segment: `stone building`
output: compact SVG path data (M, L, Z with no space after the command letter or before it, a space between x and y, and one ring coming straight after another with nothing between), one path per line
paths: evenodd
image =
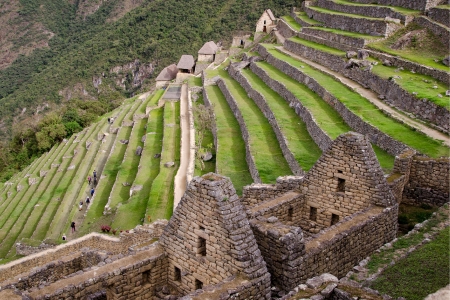
M167 86L170 82L176 78L178 71L178 69L175 63L164 68L156 78L155 80L156 82L156 87L159 88L165 86Z
M201 62L213 62L215 59L216 52L218 51L218 46L213 42L215 41L210 41L206 43L205 43L202 47L198 52L198 61Z
M189 74L193 73L195 65L195 61L193 56L191 55L182 55L177 65L178 70L182 73L189 73Z
M258 33L269 33L273 30L272 29L276 27L276 19L274 15L270 9L266 9L263 13L259 19L256 24L256 28L255 32Z

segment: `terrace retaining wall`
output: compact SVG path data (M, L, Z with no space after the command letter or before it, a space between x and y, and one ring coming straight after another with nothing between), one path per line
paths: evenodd
M434 21L439 23L448 27L450 27L450 10L448 9L436 7L429 9L428 13L427 11L427 16Z
M306 22L300 18L299 18L295 12L294 10L292 13L291 11L291 15L297 23L298 23L303 27L301 28L306 27L316 26L315 24L311 24Z
M225 98L240 126L242 136L245 142L246 152L246 159L249 169L251 175L254 182L261 183L260 176L255 164L254 158L251 151L250 144L249 134L244 120L238 106L236 101L228 89L225 82L221 79L217 80L217 84L225 97Z
M350 46L333 41L326 38L319 37L314 34L307 34L302 30L302 31L297 33L297 36L302 39L331 47L344 51L352 51L356 49ZM319 31L321 30L316 30Z
M368 87L375 92L385 97L384 101L398 108L414 114L421 119L431 122L442 128L441 131L448 132L450 128L449 120L450 118L450 111L426 99L419 99L401 88L398 84L393 81L386 80L371 72L362 70L357 68L346 69L346 63L344 59L339 56L320 51L286 39L284 44L284 48L289 51L318 63L335 71L340 73L364 86ZM262 48L261 45L258 49Z
M351 17L347 16L320 12L309 7L305 7L304 9L307 14L310 18L323 23L327 27L335 28L337 29L355 32L377 36L388 36L397 30L401 25L392 22L388 22L384 20L371 19Z
M252 98L258 107L267 119L271 126L276 136L283 154L293 174L298 176L304 174L304 172L291 151L288 146L288 143L279 126L275 116L267 103L267 102L263 95L258 92L252 87L247 78L242 75L242 73L231 64L228 69L228 72L232 78L236 80L244 89L247 93L250 98Z
M419 16L421 17L415 18L414 22L423 27L424 27L428 28L432 33L438 37L444 46L448 49L450 46L450 30L447 28L439 24L434 22L423 16Z
M292 28L287 22L282 19L280 19L277 24L277 28L278 32L280 32L283 37L288 38L289 38L296 35L297 31Z
M415 156L411 163L411 168L409 176L409 180L404 189L402 202L408 204L415 205L428 204L434 206L440 206L449 201L450 179L450 158L431 159L426 157Z
M274 57L266 51L267 55L266 59L268 63L274 66L290 77L308 86L311 90L315 92L335 109L349 126L354 130L369 137L370 141L389 153L393 155L398 155L408 147L402 143L395 140L377 128L368 124L358 116L352 112L342 103L317 82L312 78L308 76L296 68L285 62Z
M353 49L363 48L366 44L365 40L361 38L351 37L339 34L318 29L312 28L302 28L301 32L308 35L315 36L328 41L332 42L337 45L344 45L345 50L337 47L334 47L343 51L347 51ZM300 35L298 36L303 38Z
M411 9L416 10L424 11L439 4L440 3L444 1L440 0L413 0L415 1L407 0L351 0L354 2L365 4L375 4L391 6L398 6Z
M281 83L271 78L263 69L256 65L257 64L252 63L249 68L259 77L273 90L278 93L281 97L287 101L291 107L293 107L297 115L301 117L303 121L306 125L308 132L322 151L326 150L331 144L332 140L320 127L316 122L314 118L307 108L303 106L301 102ZM263 56L264 56L264 52L258 52ZM259 46L258 49L262 49L262 46Z

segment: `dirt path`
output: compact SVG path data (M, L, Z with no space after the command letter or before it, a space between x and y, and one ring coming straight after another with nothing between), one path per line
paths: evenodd
M187 174L191 155L190 154L191 150L190 143L190 120L189 116L188 93L187 84L183 84L182 87L180 101L180 114L181 136L181 147L180 166L176 175L175 178L174 204L173 209L175 210L180 200L186 189L187 183Z
M427 135L437 140L443 141L446 146L450 146L450 137L439 131L431 128L418 121L411 118L401 113L397 110L388 105L379 99L377 94L370 90L363 87L359 84L352 80L343 76L343 75L329 69L317 63L311 61L295 54L287 50L282 47L276 47L281 51L318 69L330 75L358 93L368 100L380 109L392 115L393 118L401 121L417 129Z

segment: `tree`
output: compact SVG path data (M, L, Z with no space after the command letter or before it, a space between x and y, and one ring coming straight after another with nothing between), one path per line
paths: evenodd
M203 147L203 140L206 132L213 129L214 120L214 116L213 112L214 112L213 106L206 106L202 104L195 104L193 108L194 121L196 126L196 156L199 161L201 166L201 170L205 169L202 157L209 149L210 144L207 148Z

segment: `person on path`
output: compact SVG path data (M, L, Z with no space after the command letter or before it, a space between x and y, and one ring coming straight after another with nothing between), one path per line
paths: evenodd
M88 183L90 186L91 183L91 179L92 181L91 176L88 176L87 181L88 179Z
M109 117L108 120L108 124L110 124L111 119Z
M72 221L71 225L72 233L76 231L76 227L75 229L76 225L75 227L75 222Z
M64 242L65 240L66 242L67 238L65 234L63 234L62 239Z
M85 201L88 206L90 202L90 198L88 197L87 197L86 201Z
M95 191L94 188L92 188L90 194L91 192L91 199L93 196Z
M97 177L97 173L95 169L93 172L94 181Z
M80 201L79 206L79 211L81 211L83 207L83 201Z

